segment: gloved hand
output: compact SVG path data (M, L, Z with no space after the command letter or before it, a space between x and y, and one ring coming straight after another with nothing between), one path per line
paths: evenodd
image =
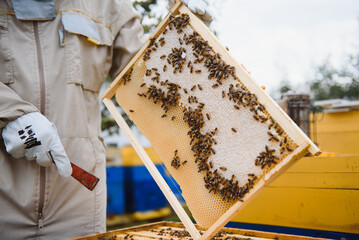
M204 23L208 25L212 22L213 18L213 14L212 13L209 9L207 3L202 0L180 0L185 4L186 4L189 9L201 19ZM175 3L174 0L169 0L169 4L171 8L174 4Z
M61 176L67 177L72 174L72 167L63 147L57 132L56 128L48 119L38 112L33 112L24 115L10 122L3 128L2 135L6 147L6 151L14 157L17 158L26 157L28 161L35 160L40 166L50 166L53 161L56 165Z

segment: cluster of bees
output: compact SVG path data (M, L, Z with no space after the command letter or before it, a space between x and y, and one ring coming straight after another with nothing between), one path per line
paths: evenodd
M209 170L204 178L206 188L209 189L209 193L213 191L216 195L217 191L222 197L222 200L227 200L227 202L231 200L236 200L243 201L242 199L249 191L254 185L254 183L257 178L254 174L250 173L248 176L247 182L243 185L241 187L238 181L239 180L235 180L235 176L233 174L230 180L224 177L219 173L217 169L216 168L213 172ZM220 168L222 171L224 170Z
M270 123L271 122L268 128L270 131L267 132L269 136L269 141L278 142L279 142L280 152L280 154L282 154L286 151L288 152L292 152L293 150L287 136L285 136L283 129L272 119L270 119ZM274 130L277 135L273 134L270 130Z
M162 236L167 238L159 238L162 239L168 239L168 237L176 237L176 239L184 239L192 240L192 239L188 231L184 230L172 229L171 227L167 227L169 228L158 230L156 230L152 229L151 232L157 233L158 236ZM230 235L234 233L233 232L219 231L216 235L211 238L211 240L221 240L219 239L226 240L249 240L252 238L246 237L242 237L232 236ZM205 233L202 231L200 231L200 235L201 234ZM249 236L249 234L244 234L244 236Z
M129 73L124 74L123 78L122 76L123 82L124 86L125 85L130 81L131 81L132 74L133 70L133 68L132 68L127 72Z
M179 156L177 155L178 151L177 149L174 154L174 156L171 162L171 166L172 166L176 169L177 169L182 165L186 164L187 162L187 160L186 160L181 163Z
M186 53L186 49L181 47L179 48L172 48L172 52L168 55L167 61L169 65L170 63L174 69L173 72L174 74L178 72L181 73L183 69L183 66L186 60L185 57ZM164 71L166 69L164 66ZM167 65L163 65L165 66Z
M186 44L192 44L193 54L195 57L194 63L199 63L204 62L204 65L207 69L209 73L208 79L213 79L217 82L211 87L216 88L220 86L218 85L222 85L223 80L227 79L231 75L236 78L235 74L235 70L234 66L231 66L225 63L221 58L220 54L215 54L208 42L203 39L195 30L192 34L187 37L187 35L184 35L184 39Z
M170 227L166 228L168 229L162 229L158 231L157 231L153 229L152 228L151 232L157 232L157 235L160 236L168 236L180 238L184 238L189 239L187 238L191 237L191 236L188 231L184 230L181 230L173 229Z
M156 229L152 229L149 231L155 234L160 237L156 239L164 240L167 239L183 239L192 240L191 236L188 231L184 230L185 229L181 230L179 228L175 228L167 227L169 228ZM216 235L211 238L211 240L248 240L253 239L249 237L256 237L252 234L244 233L241 237L237 236L233 236L234 234L233 232L229 231L228 232L224 231L219 231ZM111 240L120 239L119 236L113 235L111 236L104 234L96 238L99 240ZM122 238L126 240L135 239L136 239L136 233L128 233ZM202 236L205 233L202 231L199 232ZM142 240L143 236L139 235L138 235ZM151 238L155 239L155 237L152 236ZM277 239L279 238L275 238L273 239Z
M116 235L114 235L108 236L107 234L103 234L99 236L98 235L97 240L116 240L118 239ZM130 238L124 238L127 239L132 239Z
M276 150L272 149L271 149L267 146L265 146L265 151L262 151L259 156L255 159L255 164L256 166L260 166L263 169L267 164L269 168L273 164L277 164L277 162L279 159L278 157L274 155L274 154Z
M170 16L168 24L169 29L171 30L174 28L176 29L178 34L182 33L183 29L184 28L188 25L190 18L188 14L183 14L179 17L175 17L172 15ZM149 60L151 52L156 51L159 46L161 46L161 47L165 45L165 40L163 37L159 39L159 45L156 41L156 38L151 38L148 46L144 54L143 59L145 61ZM163 31L163 35L167 34L168 29L167 28Z
M127 240L134 239L134 235L130 234L126 234L126 237L125 235L124 240Z
M262 104L258 102L256 95L249 92L246 87L238 83L236 85L230 84L228 94L224 90L222 93L222 97L225 98L226 96L235 103L234 108L238 110L242 107L247 107L253 114L253 118L257 121L261 123L269 123L268 130L269 141L278 142L280 147L280 154L282 155L285 151L292 152L293 150L284 131L275 120L268 116L265 108ZM276 164L280 158L274 155L277 150L271 149L267 146L265 146L265 151L261 152L255 160L255 165L261 167L262 169L266 166L271 167L272 164ZM283 140L279 139L283 138Z
M213 82L212 88L217 88L223 84L223 82L231 76L239 82L236 85L230 84L227 92L222 90L222 98L227 98L234 103L234 109L239 110L243 107L247 108L253 113L253 117L257 122L268 124L268 129L269 141L278 142L280 146L280 154L293 151L286 135L281 127L270 117L265 108L258 100L255 94L251 93L239 80L235 74L235 68L225 63L219 54L214 52L211 46L195 31L188 35L184 32L183 39L179 38L180 45L186 44L192 46L192 53L195 58L193 62L187 61L186 54L186 49L182 47L176 48L172 48L168 56L162 55L159 59L164 60L173 68L173 74L181 73L184 67L189 68L190 73L199 74L202 70L195 70L194 65L201 62L207 69L209 73L208 80ZM194 153L195 161L198 167L198 172L204 171L206 175L204 176L205 186L209 191L220 194L223 200L241 200L247 192L248 193L258 179L254 174L248 174L248 178L245 184L240 186L239 182L233 174L231 179L226 179L220 171L226 171L225 166L215 170L212 162L210 161L210 157L216 153L213 146L217 144L215 137L217 129L203 133L203 128L205 124L205 119L211 120L209 114L203 111L205 104L198 101L197 97L193 96L188 96L188 103L198 105L194 108L188 107L184 107L183 114L183 119L187 124L189 128L188 134L190 138L191 149ZM165 113L161 117L167 117L167 113L170 108L178 106L181 98L180 92L187 94L197 88L202 91L202 86L198 84L193 85L191 89L189 90L167 80L162 82L157 68L147 69L145 74L162 87L158 87L153 84L149 86L147 92L137 93L141 97L145 97L153 101L154 104L160 103ZM263 168L270 167L278 162L281 159L275 155L276 151L266 146L264 151L260 153L255 160L255 165ZM184 28L189 24L189 17L186 13L178 16L171 16L169 20L168 27L163 32L164 36L170 30L176 29L177 33L182 33ZM165 44L165 40L162 36L157 42L157 38L152 38L143 56L143 60L149 60L152 53ZM177 169L188 161L181 162L176 150L172 159L171 166ZM132 69L123 77L126 83L130 80ZM167 65L163 65L163 72L167 71ZM230 129L237 134L235 127ZM146 85L144 82L141 87ZM174 120L175 116L170 119Z
M148 46L143 56L143 60L146 61L150 59L150 54L154 51L156 51L159 46L157 42L156 43L156 38L151 38ZM162 42L162 45L166 44L165 43L164 39Z
M271 167L271 165L277 164L280 159L280 158L274 155L274 154L276 151L275 149L271 149L266 145L264 151L260 152L259 156L255 159L255 164L256 166L260 166L262 169L266 166ZM280 146L280 151L281 155L286 149L289 152L294 151L287 145L283 146L283 141L281 141ZM285 137L284 141L286 141L287 138Z
M161 86L165 86L167 87L167 91L163 91L162 89L157 87L154 85L149 86L147 92L143 93L138 93L138 96L147 98L155 103L160 102L161 104L161 108L167 113L168 110L173 106L177 106L179 101L180 95L179 90L181 87L177 84L168 82L162 82ZM161 117L166 117L167 115L165 114ZM140 85L143 86L145 85Z
M188 14L182 14L179 16L175 16L171 15L169 18L169 20L168 24L169 30L173 30L174 27L178 34L182 33L184 27L185 28L189 23L190 18ZM166 31L167 30L165 30L164 35Z
M149 231L159 236L158 238L153 236L150 238L155 239L163 240L168 239L172 240L177 239L182 239L193 240L193 239L187 230L181 230L178 228L172 229L171 227L165 228L167 229L162 228L161 230L157 229L152 229ZM216 235L211 238L211 240L249 240L254 239L251 237L256 237L252 234L244 233L243 236L234 236L233 237L234 233L230 231L219 231ZM102 235L96 238L99 240L106 240L125 239L123 240L137 239L136 234L137 233L127 233L123 238L115 235L109 236L105 234ZM143 239L143 235L139 234L138 237L142 239ZM202 236L204 233L203 231L199 231ZM276 237L274 237L274 239L279 239Z

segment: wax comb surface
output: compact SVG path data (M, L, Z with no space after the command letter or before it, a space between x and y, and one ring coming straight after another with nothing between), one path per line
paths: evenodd
M246 72L233 61L225 49L213 45L215 37L208 32L203 37L202 33L208 29L197 31L198 25L194 26L190 16L184 13L170 16L166 23L154 35L147 44L120 76L122 81L116 90L116 100L136 125L142 134L147 137L169 171L180 185L183 196L197 223L204 227L209 227L232 206L239 201L245 203L249 195L253 195L257 184L263 186L266 181L285 164L295 157L298 146L304 142L310 142L299 129L253 81ZM312 152L318 151L314 146Z

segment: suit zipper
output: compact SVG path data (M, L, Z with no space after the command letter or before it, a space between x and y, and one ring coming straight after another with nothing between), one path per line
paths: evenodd
M44 71L43 60L42 56L40 39L38 27L38 22L34 20L33 25L36 45L36 49L38 66L39 75L40 87L40 111L44 116L45 112L45 80ZM43 216L43 210L45 199L45 187L46 175L46 171L45 167L40 166L40 191L39 195L38 216L38 230L42 230L44 226L43 221L44 217Z
M44 226L43 221L43 210L45 195L45 183L46 171L45 167L40 166L40 195L39 199L38 216L38 229L41 230L42 230Z

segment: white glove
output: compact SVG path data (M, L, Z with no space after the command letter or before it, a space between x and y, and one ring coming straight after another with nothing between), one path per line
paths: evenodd
M208 25L212 22L213 18L213 14L212 13L208 7L207 3L202 0L180 0L185 4L186 4L189 9L201 19L204 23ZM174 2L174 0L169 0L170 7L171 6L173 6Z
M3 128L2 135L6 147L6 151L14 157L17 158L26 157L28 161L35 160L40 166L50 166L53 161L56 165L61 176L67 177L72 174L72 167L63 147L55 126L45 117L38 112L33 112L24 115L9 123Z

